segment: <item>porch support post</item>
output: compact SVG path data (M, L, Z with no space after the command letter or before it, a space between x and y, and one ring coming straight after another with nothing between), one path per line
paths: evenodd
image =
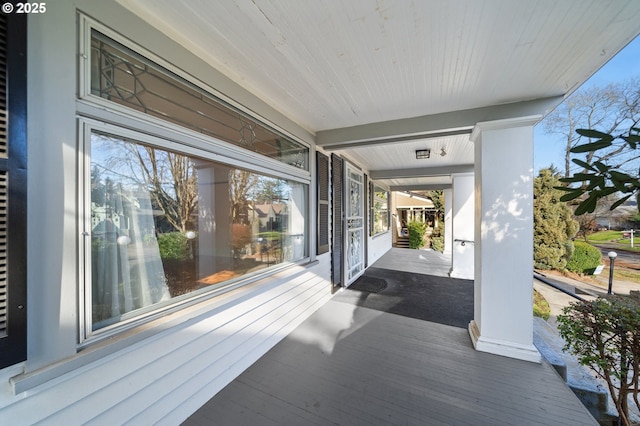
M461 173L452 175L452 237L453 241L452 246L452 267L449 275L453 278L468 279L474 279L474 177L473 173Z
M533 125L540 120L540 115L514 119L477 123L470 139L475 143L475 250L474 319L468 327L474 346L477 350L534 362L540 362L541 356L533 344L532 284L533 264Z
M451 255L452 249L453 236L452 229L452 189L446 189L443 191L444 203L444 247L443 254L447 255Z

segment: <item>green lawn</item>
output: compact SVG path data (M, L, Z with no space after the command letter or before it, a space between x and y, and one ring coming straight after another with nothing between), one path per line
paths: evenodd
M640 284L640 275L637 271L628 269L614 268L614 278L622 280L634 282ZM608 276L609 272L608 268L606 268L606 276ZM603 275L605 272L603 269Z
M630 238L623 238L622 231L601 231L588 235L588 242L594 244L605 244L613 249L623 249L629 251L640 252L640 232L634 232L634 247L631 247L630 242Z
M612 241L616 241L622 239L622 231L600 231L595 233L591 234L587 237L589 242L600 243Z

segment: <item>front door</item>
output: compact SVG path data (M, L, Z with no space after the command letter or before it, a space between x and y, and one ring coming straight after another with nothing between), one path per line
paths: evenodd
M345 286L348 286L364 272L365 243L364 239L366 235L365 228L364 201L364 177L362 172L345 161L345 219L345 245L344 251L346 259L345 270Z

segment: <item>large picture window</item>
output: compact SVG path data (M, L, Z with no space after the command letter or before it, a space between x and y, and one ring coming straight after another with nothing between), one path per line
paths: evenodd
M247 279L308 258L309 170L309 147L284 131L279 130L234 101L221 98L218 92L170 63L86 17L81 16L79 113L81 125L79 178L83 211L80 220L80 238L82 242L81 342L110 335L126 327L178 307L184 302L248 283Z
M93 130L85 147L91 158L84 177L88 185L86 205L89 211L85 234L90 236L88 275L87 317L89 333L168 304L189 294L219 288L242 277L273 266L302 259L306 256L306 213L308 185L266 175L165 149L123 137Z

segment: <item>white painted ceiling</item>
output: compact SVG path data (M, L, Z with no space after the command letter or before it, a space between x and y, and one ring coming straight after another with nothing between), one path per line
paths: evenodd
M216 0L118 0L123 5L282 113L314 134L339 138L331 149L357 161L374 175L376 171L424 168L441 171L440 167L473 163L473 149L466 134L400 142L337 146L355 140L370 140L376 124L416 117L431 117L437 128L437 114L452 112L451 117L464 116L464 110L485 108L486 112L497 105L565 96L573 91L637 35L640 31L640 1L630 0ZM384 183L395 185L413 185L416 180L425 184L431 182L414 175L413 179L387 178ZM414 150L423 146L432 147L432 158L416 164ZM347 138L335 129L352 128ZM447 156L439 156L441 146L446 148ZM460 126L469 129L463 119Z

